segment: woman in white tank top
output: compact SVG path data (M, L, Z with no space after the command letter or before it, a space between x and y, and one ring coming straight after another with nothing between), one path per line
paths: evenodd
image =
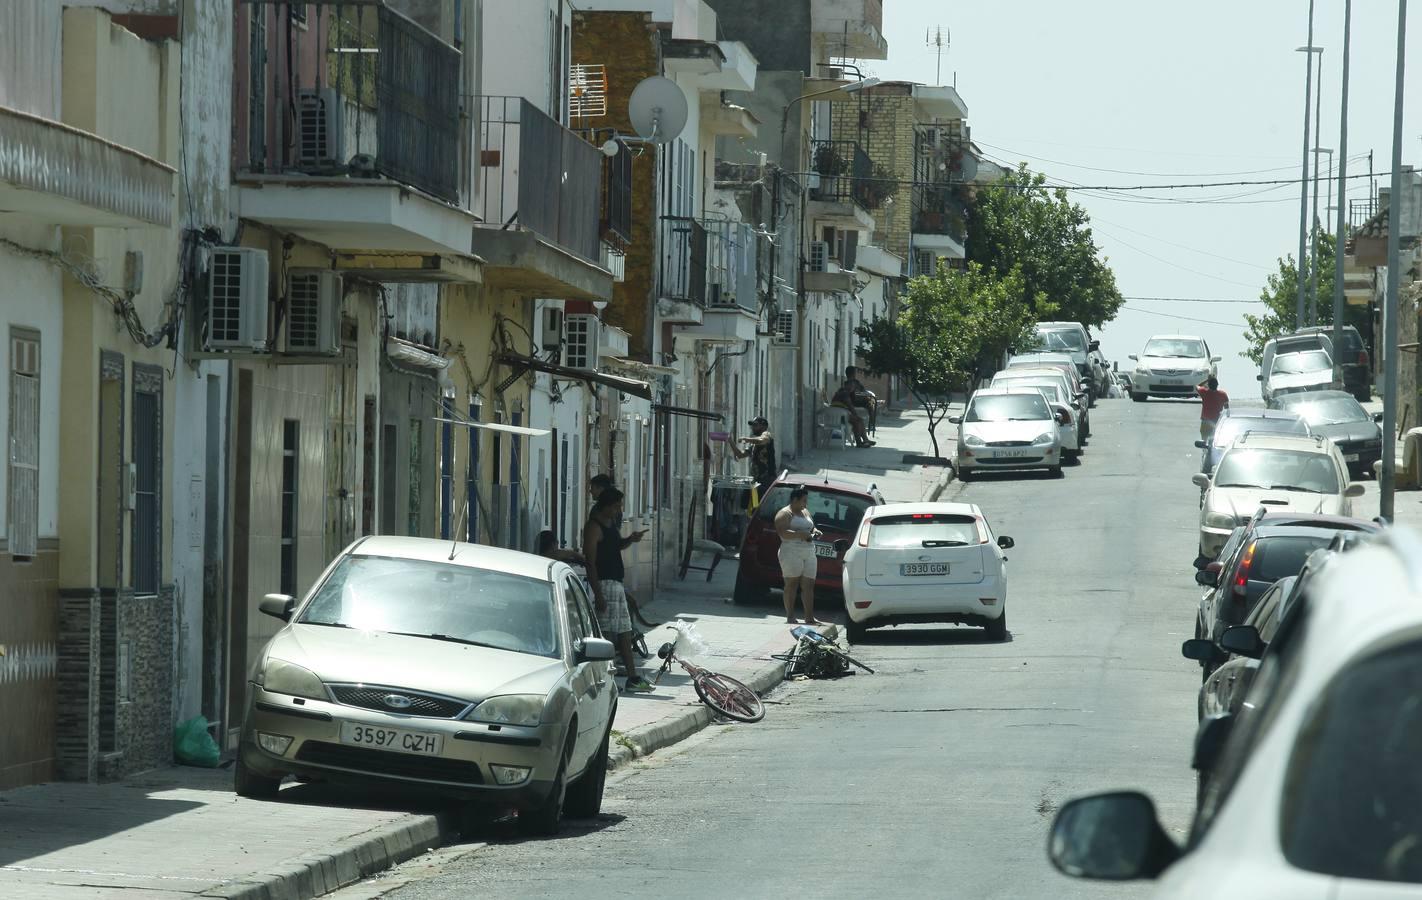
M797 623L794 613L797 594L804 607L804 622L813 626L821 624L814 616L814 591L818 562L814 548L814 541L820 534L806 508L809 490L799 486L791 492L789 505L776 514L774 524L781 541L778 556L785 584L784 601L787 623Z

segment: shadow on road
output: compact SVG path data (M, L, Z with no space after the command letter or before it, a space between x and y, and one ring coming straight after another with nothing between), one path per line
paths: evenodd
M1011 643L1015 638L1009 628L1006 640L999 641L988 638L985 629L968 626L923 627L919 626L886 626L869 630L861 641L855 643L854 647L873 646L941 646L998 644Z

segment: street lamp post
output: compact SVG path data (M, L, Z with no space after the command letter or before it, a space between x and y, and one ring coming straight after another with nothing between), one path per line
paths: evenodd
M1337 382L1342 372L1337 350L1340 346L1342 323L1344 311L1344 251L1347 195L1348 131L1348 115L1352 0L1345 0L1345 13L1342 67L1340 129L1339 133L1338 202L1336 229L1334 270L1335 276L1332 295L1332 345L1335 349L1334 356L1334 377Z
M1296 50L1309 54L1307 58L1303 142L1300 187L1300 217L1298 243L1296 309L1296 327L1303 327L1305 319L1304 280L1308 226L1308 168L1311 116L1313 53L1321 53L1323 49L1313 46L1314 0L1309 1L1308 44Z
M1321 219L1318 211L1319 195L1319 157L1321 153L1321 102L1323 87L1322 50L1320 50L1318 60L1318 85L1315 93L1313 170L1313 186L1310 222L1309 271L1310 277L1306 325L1317 325L1317 297L1319 261L1319 236Z
M1389 199L1387 258L1387 285L1384 306L1384 375L1382 463L1379 479L1379 514L1390 522L1394 518L1396 447L1396 412L1398 396L1398 296L1401 277L1400 254L1402 191L1402 140L1407 0L1399 0L1396 59L1395 99L1393 125L1391 188Z

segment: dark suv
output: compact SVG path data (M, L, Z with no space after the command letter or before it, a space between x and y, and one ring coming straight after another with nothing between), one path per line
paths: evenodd
M816 592L842 593L842 561L867 509L886 502L877 488L783 473L766 492L750 521L740 549L739 566L733 600L738 604L763 603L772 588L783 589L784 583L778 559L780 539L774 527L774 516L787 506L793 489L803 485L808 491L807 512L824 536L815 545L817 560Z
M1371 375L1370 358L1360 334L1354 326L1343 326L1338 337L1338 346L1333 349L1334 358L1339 362L1345 389L1361 402L1367 402L1371 396ZM1294 334L1324 334L1332 338L1332 325L1326 326L1313 326L1297 329Z

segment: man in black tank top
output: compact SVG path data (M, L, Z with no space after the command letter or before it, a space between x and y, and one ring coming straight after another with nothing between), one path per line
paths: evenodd
M733 444L731 448L734 455L739 459L749 456L751 460L751 473L762 496L777 477L777 451L773 435L768 429L768 420L761 415L749 421L752 432L752 437L739 438L739 442L747 445L747 449L743 450Z
M621 554L625 547L642 539L646 531L638 531L625 538L621 536L616 524L622 516L623 493L609 486L600 492L585 528L583 546L587 564L587 577L593 592L599 624L605 636L612 640L618 649L627 672L626 691L631 692L650 692L654 688L638 673L632 649L633 630L624 585L625 569Z

